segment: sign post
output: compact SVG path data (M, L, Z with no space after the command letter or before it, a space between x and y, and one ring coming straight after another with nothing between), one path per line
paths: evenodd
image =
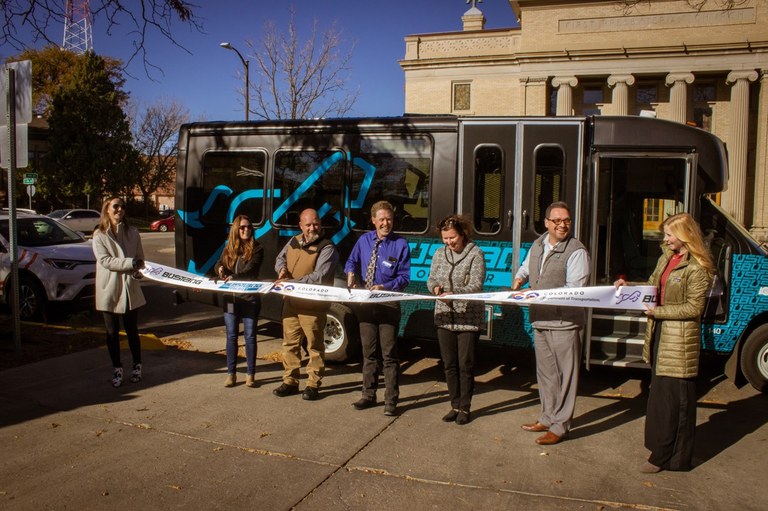
M0 130L7 126L8 137L7 190L9 214L9 227L11 270L10 280L13 284L11 291L10 302L13 319L14 343L17 358L21 358L20 315L18 258L18 245L16 223L15 177L17 164L16 129L16 123L28 124L31 120L31 60L2 65L3 74L0 78L0 124ZM0 159L0 166L5 166L5 157ZM17 79L22 85L17 89Z

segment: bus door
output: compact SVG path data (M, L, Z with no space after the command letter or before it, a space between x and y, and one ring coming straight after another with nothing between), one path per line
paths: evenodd
M696 166L696 155L692 153L633 154L597 152L592 159L595 194L591 206L594 213L591 230L595 234L589 245L592 258L592 277L594 285L610 285L619 278L632 282L646 282L653 271L660 255L663 236L660 227L665 218L676 213L691 212L695 206L692 173ZM592 315L591 330L586 349L587 364L644 367L642 352L646 318L642 312L594 309Z
M516 183L519 179L516 170L518 135L518 120L464 120L460 127L458 187L457 196L457 212L470 216L473 226L473 239L485 252L486 266L485 291L496 291L503 288L508 289L511 284L511 270L518 245L514 243L513 230L518 213L515 203ZM504 318L500 307L488 304L486 308L487 329L480 334L482 338L505 344L509 341L501 337L498 322Z

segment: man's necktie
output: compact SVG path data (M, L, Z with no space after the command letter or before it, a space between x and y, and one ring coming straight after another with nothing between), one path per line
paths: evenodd
M373 248L369 262L366 270L365 281L365 285L366 289L371 289L374 284L374 278L379 246L382 240L383 239L377 239Z

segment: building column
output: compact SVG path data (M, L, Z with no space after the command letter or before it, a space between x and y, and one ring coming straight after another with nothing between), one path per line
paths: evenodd
M756 153L755 160L755 180L754 207L751 232L756 239L762 242L768 242L768 69L763 69L761 73L758 106Z
M666 76L665 82L668 87L671 87L670 96L670 120L682 123L686 123L687 119L687 85L693 83L695 76L691 73L671 73Z
M628 115L628 88L635 83L635 78L630 74L625 75L610 75L607 80L608 86L613 89L612 92L612 109L614 115Z
M749 107L749 82L756 80L758 76L755 70L748 71L734 71L728 74L726 83L733 84L731 91L730 112L730 129L728 142L728 155L729 173L728 190L722 194L722 207L744 226L745 218L745 208L746 186L748 141Z
M573 76L568 76L564 77L554 77L552 80L552 86L557 88L557 97L556 116L570 116L574 114L573 110L572 89L574 87L578 84L577 78Z
M548 102L546 85L549 77L529 77L520 77L520 103L522 107L516 115L531 116L538 115L540 116L547 115L547 106Z

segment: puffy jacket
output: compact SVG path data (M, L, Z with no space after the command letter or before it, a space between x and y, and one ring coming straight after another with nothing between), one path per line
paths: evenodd
M660 321L661 329L655 370L657 375L681 378L690 378L698 376L700 347L701 316L704 310L708 289L711 283L711 276L695 259L686 254L675 269L670 273L665 286L662 305L655 307L653 317L648 317L643 354L644 361L651 364L651 344L655 328ZM661 277L673 253L667 248L663 246L663 252L652 275L647 284L659 287Z

